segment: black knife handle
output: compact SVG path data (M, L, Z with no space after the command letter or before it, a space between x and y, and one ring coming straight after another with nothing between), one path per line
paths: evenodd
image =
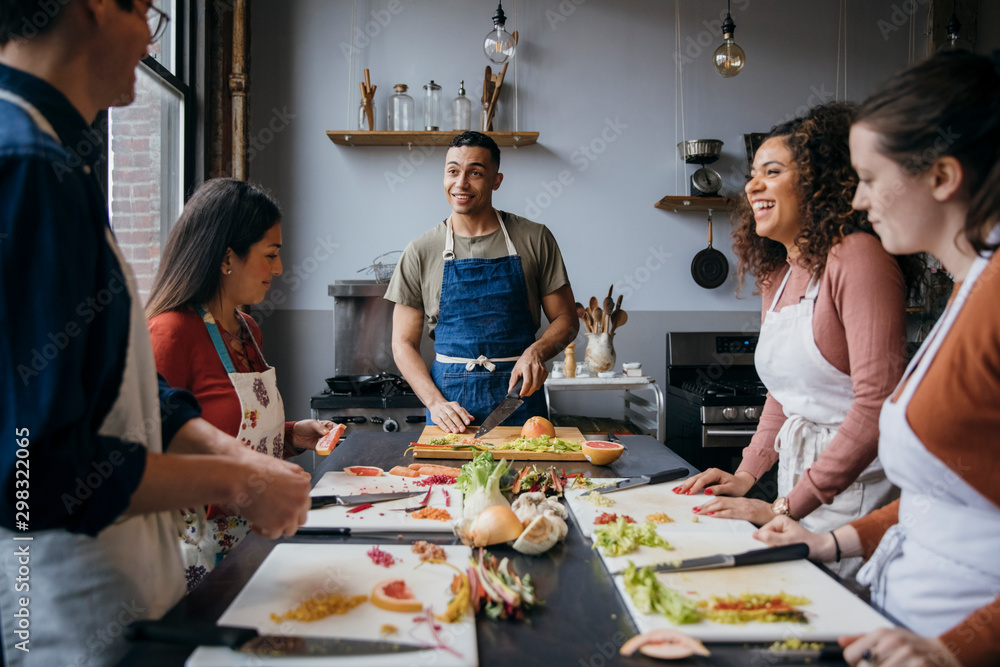
M507 398L514 399L520 398L520 393L522 389L524 382L523 375L511 390L507 394Z
M311 509L317 509L338 504L338 496L313 496L311 499Z
M734 555L734 565L739 566L796 560L808 558L809 546L803 543L795 543L787 545L751 551L740 554Z
M246 627L218 626L203 622L149 621L137 620L125 627L124 636L131 641L148 641L195 646L223 646L235 650L258 636L256 628Z
M651 474L649 484L657 484L688 477L690 474L687 468L681 467Z

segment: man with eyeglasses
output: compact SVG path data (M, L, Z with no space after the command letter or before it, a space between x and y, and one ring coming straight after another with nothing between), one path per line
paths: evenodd
M270 538L293 534L308 514L309 476L298 467L246 449L201 418L199 406L189 393L168 388L157 376L145 319L131 270L122 259L109 227L105 199L94 174L103 148L94 146L89 126L102 108L130 103L135 97L136 67L166 24L166 16L146 0L0 0L0 483L0 600L4 664L14 666L111 665L124 655L123 628L136 619L160 618L185 592L177 529L172 518L177 509L213 503L236 506L258 533Z

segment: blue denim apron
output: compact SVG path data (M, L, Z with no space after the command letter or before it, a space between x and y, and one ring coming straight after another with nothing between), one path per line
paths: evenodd
M436 357L432 367L432 379L446 399L457 402L472 415L475 423L480 424L506 396L513 367L521 353L535 342L535 326L529 306L525 278L521 262L499 213L495 211L508 248L508 256L494 259L456 259L454 253L454 234L449 219L446 240L442 288L434 346ZM543 392L535 392L505 421L503 425L522 425L530 417L548 415ZM426 421L432 423L429 409Z

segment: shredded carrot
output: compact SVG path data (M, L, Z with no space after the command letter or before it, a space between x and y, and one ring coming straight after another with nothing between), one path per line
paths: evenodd
M441 521L448 521L452 519L451 515L447 510L430 507L426 507L411 514L412 517L418 519L429 519Z

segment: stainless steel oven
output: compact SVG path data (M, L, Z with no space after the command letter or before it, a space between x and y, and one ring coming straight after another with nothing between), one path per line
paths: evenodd
M757 374L754 365L754 355L758 337L756 333L725 332L671 332L666 336L667 384L666 388L667 432L666 444L697 468L717 467L732 472L738 465L744 448L754 435L767 392Z

